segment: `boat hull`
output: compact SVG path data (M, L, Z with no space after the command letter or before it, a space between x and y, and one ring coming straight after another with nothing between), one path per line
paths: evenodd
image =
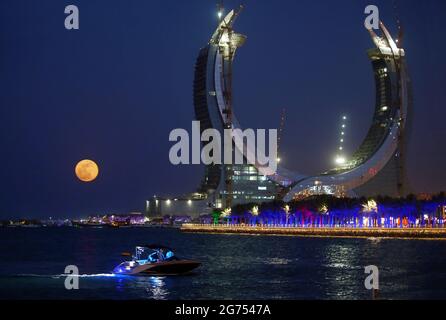
M175 275L186 274L192 271L200 266L201 264L200 262L189 260L178 260L174 261L166 261L155 263L140 265L130 268L130 270L126 269L118 269L119 267L115 268L114 272L115 274L134 275Z
M181 261L176 261L160 263L156 263L150 266L146 269L139 273L146 274L161 274L172 275L183 274L188 273L200 266L199 262L187 260Z

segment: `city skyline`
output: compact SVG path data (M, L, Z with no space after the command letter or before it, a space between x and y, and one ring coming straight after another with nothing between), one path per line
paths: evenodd
M81 14L81 29L72 33L67 32L53 16L60 7L52 1L20 13L20 5L11 5L12 17L19 15L16 22L3 18L5 30L0 39L6 49L1 64L7 76L1 78L1 86L9 89L1 94L2 118L11 120L3 129L1 144L9 158L2 159L2 208L0 218L15 216L63 216L105 211L131 211L143 209L145 200L157 192L176 194L192 191L198 184L203 167L172 167L168 160L168 132L175 128L187 128L193 118L192 89L193 67L197 50L207 42L209 32L217 25L216 10L212 3L202 1L162 6L150 10L163 10L163 14L147 20L142 12L149 7L143 3L119 11L119 4L112 1L101 16L98 5L78 0ZM246 1L247 10L238 25L239 31L248 34L248 41L237 59L234 80L234 108L244 127L274 128L279 126L282 107L288 109L282 146L283 160L287 167L310 174L330 169L337 149L339 116L347 113L351 124L345 149L351 154L363 139L372 118L374 99L374 86L366 51L372 47L363 26L363 3L336 6L329 2L305 5L308 15L299 14L298 5L285 1L281 6ZM415 96L412 135L409 145L409 177L414 193L446 190L446 177L442 165L446 151L441 149L446 130L443 124L445 93L441 89L445 75L445 62L437 59L445 45L439 41L443 26L438 19L417 18L417 12L445 5L434 1L420 3L406 1L398 8L406 31L405 43ZM73 166L83 158L93 158L102 169L97 181L86 186L75 179ZM396 33L393 7L378 1L383 21L389 21L391 32ZM31 30L32 22L54 11L41 29ZM99 26L90 24L107 17L117 22ZM14 40L8 34L8 28L18 28L20 36ZM183 29L169 25L169 17L183 22ZM261 21L267 18L270 10L274 10L274 20L263 26ZM296 20L285 19L285 12L296 12ZM227 8L233 8L238 3L226 1ZM9 41L15 41L16 48L7 48ZM312 35L304 35L305 28L311 28ZM172 183L172 177L178 177L178 183ZM318 62L309 64L307 58ZM314 14L325 17L317 20ZM147 33L155 40L147 40ZM273 44L265 43L264 36Z

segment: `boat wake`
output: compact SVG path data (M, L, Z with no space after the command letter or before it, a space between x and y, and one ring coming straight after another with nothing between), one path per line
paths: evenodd
M112 273L99 273L97 274L83 274L79 275L65 274L44 275L40 274L19 274L14 276L19 277L32 277L51 278L57 279L60 278L64 278L68 276L74 277L85 278L105 277L114 277L118 276Z

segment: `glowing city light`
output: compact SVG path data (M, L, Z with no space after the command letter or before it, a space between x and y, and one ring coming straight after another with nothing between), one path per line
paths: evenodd
M251 211L251 214L254 216L258 216L259 214L259 210L258 206L254 206Z
M362 207L363 212L369 213L373 212L377 212L378 210L378 206L375 200L370 200L366 202L368 203L363 204Z
M345 164L346 163L346 159L344 157L340 156L339 156L335 158L335 163L339 165Z
M229 217L231 215L232 209L230 208L228 208L224 210L223 209L221 217Z
M342 131L341 129L339 141L338 151L342 152L344 150L344 146L345 138L344 138L346 134L345 130L347 127L346 123L347 117L346 115L345 115L341 117L342 121L341 120L341 125ZM334 162L339 166L344 165L347 161L346 157L340 154L339 154L335 156Z
M324 214L328 213L329 210L328 209L327 205L324 204L324 206L323 204L319 210L319 212L323 213Z

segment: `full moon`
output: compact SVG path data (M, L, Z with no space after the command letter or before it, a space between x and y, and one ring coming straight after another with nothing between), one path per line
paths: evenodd
M75 173L79 180L83 181L84 182L90 182L96 179L98 175L99 171L98 165L93 161L91 160L82 160L76 165L75 169Z

